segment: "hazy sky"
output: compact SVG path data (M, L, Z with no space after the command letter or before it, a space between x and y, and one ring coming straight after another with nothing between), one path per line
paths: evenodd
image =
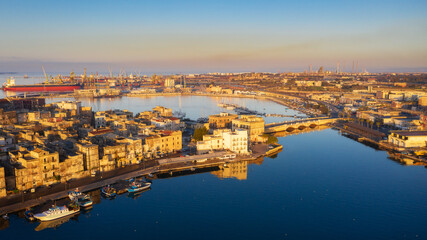
M73 70L80 72L85 65L91 71L105 71L109 65L116 71L122 68L128 71L157 72L258 71L286 71L307 69L309 64L334 68L339 60L350 71L354 59L370 71L402 70L411 71L427 71L427 0L348 1L320 0L278 1L222 0L178 1L155 0L147 1L14 1L0 0L0 71L39 71L42 63L52 72Z

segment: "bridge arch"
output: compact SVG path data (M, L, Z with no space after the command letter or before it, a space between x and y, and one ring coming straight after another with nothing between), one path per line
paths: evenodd
M298 126L299 131L300 130L304 130L302 129L308 128L304 125L302 125Z

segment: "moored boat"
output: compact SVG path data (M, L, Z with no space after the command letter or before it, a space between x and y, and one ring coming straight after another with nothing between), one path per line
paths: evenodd
M77 187L74 191L69 191L68 193L68 197L71 199L69 200L74 200L74 199L79 197L83 195L79 190Z
M35 215L30 211L32 210L26 210L24 213L26 219L30 221L34 221L37 219L33 216Z
M75 215L77 214L73 214L66 216L62 218L49 221L44 221L40 222L40 223L35 229L35 231L40 231L51 228L56 228L63 224L67 222L71 219L77 216Z
M111 198L116 196L117 194L117 193L116 189L112 187L109 185L107 186L106 186L101 189L101 193L106 197Z
M93 201L91 197L88 195L83 195L81 196L76 199L77 203L80 207L86 208L91 206L93 205Z
M49 221L61 218L74 214L78 213L80 210L81 209L77 206L76 206L69 208L65 206L59 206L61 207L55 206L53 206L48 210L38 214L34 214L34 217L39 220L42 221Z
M68 192L68 195L71 200L76 202L80 207L88 207L93 205L93 202L90 196L82 193L77 189L74 190L76 191L72 191Z
M127 191L130 193L134 193L137 192L150 188L151 184L152 183L146 182L141 182L135 183L137 182L132 182L132 183L128 189L127 187Z

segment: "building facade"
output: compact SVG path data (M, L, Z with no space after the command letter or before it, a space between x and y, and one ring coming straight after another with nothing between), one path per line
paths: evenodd
M411 148L426 147L427 139L427 131L392 131L392 132L388 137L388 142L398 147L407 148Z
M232 120L238 118L238 115L234 114L226 113L219 113L221 114L214 115L210 115L209 118L209 129L211 130L228 128L231 129L232 127Z
M264 133L265 127L265 123L263 118L262 117L258 117L254 115L241 115L239 119L233 119L232 122L232 130L240 129L244 129L248 131L251 143L252 142L262 141L265 139L260 136Z
M3 167L0 167L0 198L3 197L5 197L7 194L6 187L6 183L5 172Z

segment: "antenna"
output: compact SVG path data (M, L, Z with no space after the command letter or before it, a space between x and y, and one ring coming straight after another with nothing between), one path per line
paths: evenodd
M353 60L352 73L353 75L354 71L354 60Z
M356 61L356 73L358 73L358 61Z

